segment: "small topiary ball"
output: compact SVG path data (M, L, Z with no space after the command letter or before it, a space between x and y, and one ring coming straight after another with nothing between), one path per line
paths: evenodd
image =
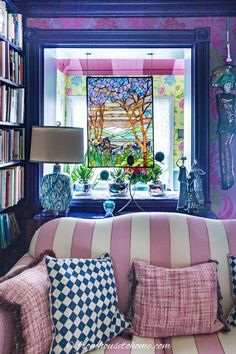
M155 156L155 160L159 162L162 162L164 160L165 156L163 152L160 151L156 153Z
M108 180L109 178L109 172L106 170L102 170L100 173L100 179L103 180Z

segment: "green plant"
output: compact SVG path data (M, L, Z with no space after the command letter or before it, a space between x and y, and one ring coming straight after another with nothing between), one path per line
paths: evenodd
M86 165L75 165L72 171L71 172L71 176L73 183L78 182L88 183L93 177L94 175L94 170L89 167Z
M115 183L122 183L126 180L127 176L127 173L121 168L117 168L115 169L111 172L110 173L110 174L112 178Z
M148 180L154 183L158 183L156 182L158 181L160 176L161 176L163 172L162 167L158 164L156 162L153 168L148 168L146 171L146 175Z
M129 179L130 183L134 185L138 182L147 183L149 180L146 173L147 169L146 168L138 167L132 167L130 168L126 168L124 169Z

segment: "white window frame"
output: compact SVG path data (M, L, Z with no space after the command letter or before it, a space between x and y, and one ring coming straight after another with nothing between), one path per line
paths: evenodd
M171 189L173 189L173 167L174 157L173 150L174 128L174 96L155 96L154 99L154 149L155 153L161 151L165 154L165 158L163 162L163 173L161 178L164 183ZM165 103L169 104L169 113L167 116L168 120L160 119L159 116L161 117L161 113L159 109L159 103ZM165 140L163 140L163 133L165 133ZM161 128L159 130L158 127L160 124ZM168 136L167 131L169 131Z

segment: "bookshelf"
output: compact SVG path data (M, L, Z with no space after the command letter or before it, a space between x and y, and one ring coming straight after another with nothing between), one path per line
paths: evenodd
M22 22L22 16L18 12L16 7L10 0L0 1L0 276L6 273L22 254L24 250L24 202L25 136L24 108L25 104L24 69L23 35Z

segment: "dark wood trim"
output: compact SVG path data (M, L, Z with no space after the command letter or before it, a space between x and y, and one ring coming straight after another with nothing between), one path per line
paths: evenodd
M31 129L32 125L39 125L40 103L43 98L41 92L41 81L42 69L38 70L42 60L40 56L41 51L38 43L29 42L25 41L25 84L26 88L25 121L26 121L25 128L25 156L26 160L25 181L25 187L26 203L32 206L38 203L39 197L39 169L38 165L29 162L30 147L31 137Z
M122 0L118 1L112 0L66 0L62 1L58 0L15 0L15 2L25 17L96 17L94 18L103 17L163 17L176 16L178 17L189 16L193 17L198 16L235 16L236 12L236 0L191 0L187 1L183 0L150 0L146 1L142 0Z
M37 43L44 48L51 47L67 47L71 48L82 47L108 47L116 48L125 47L130 48L140 47L140 46L149 48L150 46L155 47L192 47L197 40L196 33L200 30L108 30L110 29L102 30L89 30L85 29L77 30L70 30L72 29L65 30L49 29L45 30L33 29L26 29L24 37L26 43L34 42ZM207 36L209 36L209 29L207 29Z
M145 47L149 48L170 47L188 47L192 49L192 79L193 88L192 92L193 114L193 149L194 153L192 157L197 159L201 168L207 172L204 182L204 188L206 204L210 207L209 166L209 140L208 136L209 132L209 53L210 31L209 27L190 30L164 30L137 30L65 30L31 30L27 29L25 33L26 59L26 98L27 102L26 107L26 158L29 157L31 126L39 124L43 121L43 52L44 48L53 47L99 47L107 48L113 47L128 47L132 48ZM28 163L29 167L27 175L27 200L31 207L38 204L38 195L40 170L37 164ZM171 207L167 202L166 206ZM155 201L158 205L159 201Z
M206 203L210 204L210 191L209 150L209 80L210 74L209 63L205 59L210 57L209 51L210 33L210 29L207 33L204 29L196 29L196 38L197 42L196 49L195 61L196 67L195 76L195 83L198 83L195 90L196 109L195 113L197 118L194 120L195 138L195 152L196 158L200 166L202 166L202 169L207 172L204 183L205 189Z
M9 10L12 12L17 13L18 11L18 9L14 2L11 0L5 0L8 11Z

